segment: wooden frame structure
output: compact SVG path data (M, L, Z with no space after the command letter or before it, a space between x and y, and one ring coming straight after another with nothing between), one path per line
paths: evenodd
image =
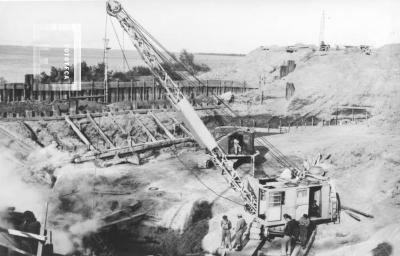
M141 131L147 136L147 141L142 143L133 143L127 139L128 143L127 144L119 145L108 136L102 129L101 125L95 121L92 114L88 113L86 116L88 123L92 125L100 136L100 137L109 147L104 150L94 147L93 143L89 140L82 130L73 122L69 116L65 116L64 119L66 121L77 136L89 149L84 155L74 157L72 160L73 163L79 163L99 159L111 159L117 157L125 157L148 150L169 146L186 142L192 142L194 141L190 132L181 122L174 118L168 118L168 121L174 125L178 125L183 132L180 137L175 134L175 127L169 127L164 123L160 119L154 112L150 111L140 114L129 111L125 119L128 119L131 124L135 122L139 126ZM134 128L129 131L123 128L121 124L114 117L114 113L109 113L109 114L101 117L108 119L118 127L118 131L122 134L129 137ZM151 120L152 120L155 125L163 131L163 134L159 134L162 139L156 137L151 130L140 118L145 116Z

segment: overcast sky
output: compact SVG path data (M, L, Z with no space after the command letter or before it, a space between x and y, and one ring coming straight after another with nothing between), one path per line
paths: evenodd
M173 52L184 48L194 52L205 52L246 53L261 45L289 45L297 43L318 44L322 11L326 12L325 31L325 40L332 45L358 44L366 44L374 46L400 42L400 0L395 0L128 0L121 0L123 7L165 46ZM62 24L79 23L82 28L82 48L103 48L105 17L105 1L6 1L0 0L0 45L31 45L33 41L33 24ZM112 48L119 48L110 25L108 31ZM125 45L128 49L132 47L125 36ZM119 26L116 22L120 34Z

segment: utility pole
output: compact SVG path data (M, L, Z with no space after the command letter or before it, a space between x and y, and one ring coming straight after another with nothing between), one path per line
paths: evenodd
M325 11L323 10L321 18L320 29L319 41L319 45L324 44L325 44L324 40L325 30Z
M104 102L107 103L108 103L108 51L112 48L108 47L108 45L109 39L107 38L102 39L104 40L104 77Z

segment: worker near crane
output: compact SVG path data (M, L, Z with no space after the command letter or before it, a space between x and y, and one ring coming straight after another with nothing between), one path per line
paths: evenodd
M292 245L297 238L298 236L298 228L299 230L298 224L295 219L294 221L291 216L287 214L284 214L283 216L286 223L285 222L284 233L284 237L282 238L281 249L281 255L283 256L287 256L291 255L292 251Z
M304 214L299 220L299 240L302 247L305 248L307 241L309 233L309 230L311 222L309 216L306 214Z
M236 138L235 137L233 141L234 145L234 151L235 155L239 155L237 154L241 153L241 147L238 139Z
M39 234L41 225L40 224L37 220L33 212L29 211L25 211L23 214L23 222L20 228L20 230L26 232L34 234ZM36 254L38 245L38 242L32 239L26 238L21 238L21 247L27 251L33 254Z
M237 216L238 219L236 224L235 231L235 241L234 246L236 251L240 251L242 248L242 239L243 235L246 230L247 226L247 224L243 217L242 218L242 214L239 213Z
M221 241L221 248L226 248L227 244L230 250L232 250L231 238L231 234L230 231L232 227L232 225L230 221L226 215L225 214L222 218L221 223L222 232Z
M313 200L313 201L310 208L310 216L316 217L320 217L320 209L319 205L318 205L316 200Z

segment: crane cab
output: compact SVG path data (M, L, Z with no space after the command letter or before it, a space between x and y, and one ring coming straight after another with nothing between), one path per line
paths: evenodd
M222 130L219 130L219 133L216 134L218 144L228 157L233 155L240 156L247 156L255 154L254 142L255 134L253 130L249 129L237 129L227 133ZM236 142L240 146L240 150L236 151L235 147ZM223 134L222 136L219 134Z
M291 215L293 219L300 219L305 214L309 215L312 220L317 223L335 222L339 217L339 202L335 188L333 183L326 180L319 180L307 177L301 180L294 179L289 181L277 178L275 179L257 179L251 178L249 184L258 197L258 217L263 220L265 226L272 227L277 226L281 226L285 224L283 216L285 214Z
M216 129L215 134L219 146L223 151L226 155L227 159L233 160L235 162L234 165L235 168L245 163L250 163L251 172L254 174L255 157L260 153L255 150L254 144L255 134L254 130L245 128L241 128L231 129L226 130L219 126L219 129Z

